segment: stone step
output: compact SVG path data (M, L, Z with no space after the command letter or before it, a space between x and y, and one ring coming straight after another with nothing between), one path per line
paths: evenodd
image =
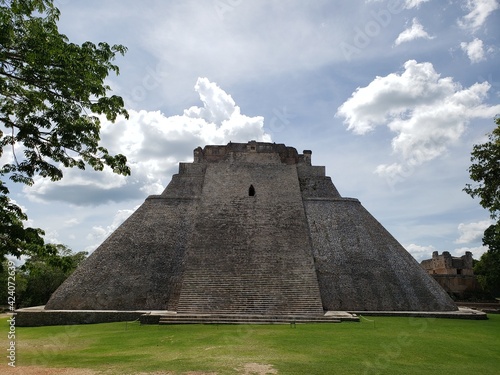
M284 308L288 314L312 314L316 315L321 312L315 301L294 301L293 304L289 302L277 303L273 303L274 300L260 299L251 299L243 301L240 299L233 299L227 303L222 303L218 304L213 302L213 300L208 300L193 298L185 298L182 302L178 304L178 311L182 313L200 313L204 312L217 313L252 313L256 314L283 311Z
M184 314L208 313L215 314L278 314L280 310L276 309L268 308L263 308L259 309L255 308L242 308L240 309L236 308L232 309L231 308L217 309L210 305L202 306L204 305L199 305L195 308L186 308L180 311ZM314 315L318 313L317 309L311 308L299 308L287 310L287 313L292 314L312 314Z
M158 324L279 324L302 323L339 323L343 321L337 317L315 316L307 316L299 315L295 316L291 315L248 315L226 314L178 314L174 315L160 316Z
M145 314L140 317L141 324L284 324L307 323L328 323L351 322L359 322L359 316L345 312L330 312L326 315L278 314L245 314L229 313L207 314L194 313L190 314L182 313L173 313L163 314L159 313L151 314Z
M280 291L275 291L269 292L273 294L268 295L261 293L257 293L254 291L249 291L247 292L239 290L237 295L229 295L230 300L251 300L255 299L273 301L273 300L282 299L285 297L295 297L296 293L289 291L284 290ZM207 300L211 299L219 295L224 295L221 293L227 293L228 289L221 290L210 290L213 292L217 292L210 295L210 296L202 294L201 291L192 291L184 293L183 296L185 298L195 297L200 300L206 299ZM301 298L297 300L297 302L304 301L314 301L315 299L310 297L304 296L300 296Z
M181 291L176 306L176 312L181 313L278 314L284 311L294 314L320 315L323 310L310 242L306 218L295 169L284 166L270 169L275 173L272 178L259 167L245 172L245 178L250 178L256 187L264 184L271 185L268 195L261 195L259 199L250 201L245 197L233 194L233 186L228 185L221 189L218 183L220 178L234 174L233 165L214 164L209 166L212 178L204 181L203 197L198 208L196 224L186 257L186 267L183 275Z

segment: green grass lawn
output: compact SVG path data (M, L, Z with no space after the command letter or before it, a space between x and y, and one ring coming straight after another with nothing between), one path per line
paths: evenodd
M326 374L496 374L500 374L500 315L490 315L487 321L475 321L447 319L369 317L360 323L323 324L283 325L201 325L143 326L123 323L29 328L16 327L16 366L73 367L85 368L119 374L133 374L139 372L170 371L178 375L192 371L222 374L254 374L242 370L247 363L266 365L275 371L268 373L313 375ZM8 326L5 317L0 323L5 334L1 334L2 347L8 348L7 339Z

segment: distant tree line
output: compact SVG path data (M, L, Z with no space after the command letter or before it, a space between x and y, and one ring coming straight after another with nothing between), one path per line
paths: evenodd
M81 252L73 253L66 245L50 245L54 247L55 255L46 256L42 255L36 255L31 257L22 265L16 268L15 283L15 307L20 308L34 306L45 305L54 291L61 285L87 256L88 252ZM1 265L0 276L0 285L6 286L8 277L7 266L8 261L4 260ZM8 288L2 287L0 290L0 306L7 304L8 296Z

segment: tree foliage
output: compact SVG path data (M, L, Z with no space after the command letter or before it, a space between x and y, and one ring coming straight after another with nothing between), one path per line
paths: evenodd
M496 219L496 222L486 229L483 239L483 244L488 247L489 251L496 252L500 252L500 116L494 120L497 126L488 136L488 140L485 144L474 145L471 155L472 164L469 169L470 178L478 184L475 185L467 184L464 191L473 197L479 197L481 206L488 210L492 219Z
M470 178L479 184L472 186L471 184L467 184L464 191L473 197L479 197L481 206L488 210L492 219L498 219L500 215L500 116L494 120L497 126L488 137L489 141L483 144L474 145L471 155L472 164L469 169Z
M484 253L474 267L474 272L477 276L478 281L484 290L488 292L491 296L500 297L500 252L486 251L488 252Z
M43 254L30 257L22 266L17 268L16 273L16 307L19 308L33 306L45 305L54 291L65 281L77 267L87 256L86 252L73 253L69 248L63 245L51 245L56 253L49 256ZM6 261L4 261L3 270L0 270L0 280L6 281L1 285L7 285ZM3 288L6 290L0 290L0 305L4 304L7 299L7 288Z
M4 177L16 182L32 184L36 175L56 180L63 178L63 168L74 167L84 169L88 165L97 171L109 166L115 173L130 175L125 155L111 155L100 143L100 115L104 115L108 120L114 121L120 114L128 118L122 98L108 93L111 89L105 82L110 72L119 74L119 68L113 62L117 54L123 55L127 50L123 45L94 44L88 41L80 45L69 42L67 37L59 32L57 25L60 13L51 0L0 0L0 154L7 162L0 167L0 255L11 253L16 256L30 251L39 252L41 248L43 230L23 227L26 216L16 204L10 200Z
M488 247L488 251L484 253L475 266L474 271L478 277L480 283L484 289L495 295L500 295L500 116L494 120L497 126L488 137L488 141L483 144L475 145L471 154L472 166L469 168L470 178L478 184L475 185L467 184L463 190L473 197L479 197L481 206L489 211L491 219L496 219L496 223L492 224L485 230L483 238L483 245Z
M3 184L0 180L0 262L7 253L18 257L23 253L27 255L40 253L45 249L44 242L42 237L43 233L42 229L37 229L29 227L25 229L24 222L28 218L18 206L11 201L8 196L8 190Z

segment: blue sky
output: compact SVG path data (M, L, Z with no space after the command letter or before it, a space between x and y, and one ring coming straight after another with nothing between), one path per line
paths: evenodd
M84 1L55 0L61 11L60 30L74 42L101 41L126 45L129 53L116 59L122 74L108 77L114 94L123 96L131 120L120 119L114 124L103 123L103 142L110 150L127 154L134 174L128 178L105 173L66 171L64 180L55 183L38 179L33 187L11 187L13 199L27 210L31 225L44 228L50 241L64 243L76 251L92 251L150 194L159 194L169 182L180 161L192 161L192 150L198 146L246 141L253 139L271 141L313 151L313 165L324 165L342 196L355 197L419 260L431 257L432 251L449 251L456 256L471 250L477 259L485 250L481 245L482 232L490 224L488 213L461 190L469 182L467 169L473 144L481 143L494 127L494 116L500 113L500 5L497 0L457 1L417 0L298 1L250 0L163 1L95 0Z

